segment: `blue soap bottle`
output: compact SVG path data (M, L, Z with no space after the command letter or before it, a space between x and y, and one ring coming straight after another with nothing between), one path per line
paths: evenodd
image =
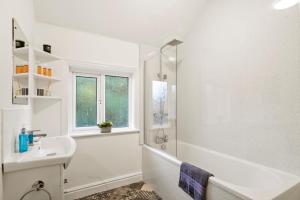
M27 152L28 150L28 145L29 139L28 141L28 136L25 131L25 128L23 128L22 127L21 132L19 135L19 151L20 153Z

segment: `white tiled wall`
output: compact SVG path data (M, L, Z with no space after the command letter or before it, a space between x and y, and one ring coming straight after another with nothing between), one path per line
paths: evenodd
M272 10L273 0L230 0L226 1L210 0L205 5L193 31L185 39L184 47L181 52L184 56L184 62L179 66L178 77L178 122L179 138L187 142L212 149L300 175L300 26L300 19L299 8L295 7L280 11Z
M7 109L3 109L2 112L2 129L3 137L2 135L3 153L3 159L5 160L7 156L14 152L15 151L14 146L15 142L15 138L19 133L21 129L21 128L25 127L26 129L30 129L31 127L31 109L29 108L11 108Z

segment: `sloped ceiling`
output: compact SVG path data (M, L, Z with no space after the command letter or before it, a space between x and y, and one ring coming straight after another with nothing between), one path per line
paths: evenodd
M155 45L159 45L165 40L174 36L183 36L188 32L200 10L202 4L204 0L35 0L34 3L36 19L41 22L52 24L69 28L90 32L139 43Z

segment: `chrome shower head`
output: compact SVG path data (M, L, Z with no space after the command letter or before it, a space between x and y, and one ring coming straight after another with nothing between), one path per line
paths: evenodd
M167 46L176 46L183 43L184 42L177 39L174 39L172 40L161 47L160 51L161 49L161 53L163 49Z
M173 40L166 44L166 45L175 46L180 45L178 44L184 43L182 41L175 39Z

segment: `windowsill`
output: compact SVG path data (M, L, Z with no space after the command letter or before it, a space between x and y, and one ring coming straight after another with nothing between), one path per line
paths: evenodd
M108 136L112 136L128 134L136 134L140 133L140 130L136 129L131 129L127 128L123 129L119 129L115 128L117 129L112 129L112 132L110 133L101 133L100 129L96 130L91 130L79 131L75 131L69 134L70 136L74 138L89 137Z

